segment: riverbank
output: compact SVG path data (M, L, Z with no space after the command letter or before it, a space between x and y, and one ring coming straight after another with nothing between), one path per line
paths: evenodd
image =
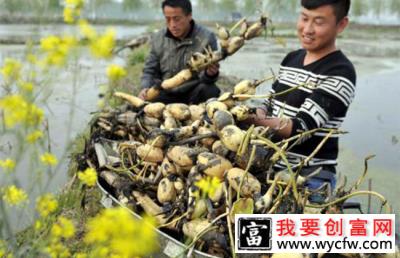
M23 45L27 43L36 44L40 43L40 37L47 33L50 28L60 28L51 30L58 31L58 33L63 33L67 31L73 32L72 27L63 23L61 19L48 18L44 17L43 20L38 20L27 17L19 19L5 19L5 21L3 16L3 21L0 17L0 31L9 31L9 33L2 33L0 39L0 45ZM351 23L348 29L339 37L344 39L371 40L400 40L400 26L384 25L370 25ZM162 20L149 22L137 20L125 20L104 19L100 20L90 20L90 22L100 29L108 27L114 27L119 33L118 44L122 44L131 38L130 28L147 28L142 31L150 32L162 27L164 23ZM268 37L288 39L297 37L294 23L275 23L269 26ZM207 26L214 31L216 23L222 24L228 27L233 25L233 23L227 23L223 21L197 21ZM273 28L273 32L271 35L271 28Z

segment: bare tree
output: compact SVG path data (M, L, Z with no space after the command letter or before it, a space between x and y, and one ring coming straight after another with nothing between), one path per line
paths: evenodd
M351 10L353 15L357 17L361 16L366 13L364 12L367 11L368 7L367 5L366 7L365 1L366 0L353 0Z
M23 3L23 1L19 0L1 0L1 8L5 10L11 15L12 15L19 11L22 11Z
M150 0L152 1L148 1L149 6L152 8L157 9L161 9L161 4L163 0Z
M129 11L129 17L131 17L131 18L135 16L134 14L141 8L143 7L143 2L140 0L124 0L123 3L123 7L124 11Z
M246 15L250 15L255 13L258 7L257 4L258 3L254 0L246 0L244 6L244 8Z
M378 0L371 0L373 1L369 1L369 9L373 11L377 18L381 18L380 17L384 9L384 1Z
M392 0L391 5L390 7L392 12L395 14L397 14L397 15L400 19L400 1L398 0Z
M209 10L211 7L215 5L215 1L213 0L201 0L199 1L198 2L198 3L200 10L205 11L205 10Z
M49 1L48 5L50 10L54 10L61 9L62 6L61 5L60 0L49 0Z
M93 20L97 19L97 12L100 7L105 4L111 2L111 0L89 0L89 4L91 11L91 15Z
M273 13L280 13L284 12L289 13L295 13L299 3L299 1L292 0L286 1L282 1L268 0L266 6L268 12Z
M237 7L236 5L236 1L234 0L221 0L220 5L223 11L230 12L236 11Z

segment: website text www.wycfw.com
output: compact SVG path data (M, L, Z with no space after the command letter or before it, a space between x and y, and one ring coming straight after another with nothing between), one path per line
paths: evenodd
M395 230L396 226L394 214L240 214L235 216L235 251L238 253L280 253L289 251L302 253L306 252L319 253L394 253L396 248L395 243Z
M342 240L328 241L329 240L319 241L311 241L307 240L299 241L277 241L276 244L279 249L292 250L302 249L313 250L323 250L329 253L333 250L369 250L374 251L372 250L392 249L394 244L390 241L378 241L374 240L370 241L369 240L361 241L355 241L349 240L345 236Z

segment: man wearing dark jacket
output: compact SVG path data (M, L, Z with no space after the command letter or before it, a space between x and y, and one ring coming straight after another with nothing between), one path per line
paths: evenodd
M196 24L192 17L192 8L190 0L165 0L162 4L162 8L166 23L166 28L160 31L152 38L150 55L146 61L141 80L141 85L142 89L138 96L144 99L149 88L158 84L162 81L172 77L185 68L188 61L192 54L196 52L202 52L209 46L214 50L218 48L216 38L214 34L202 26ZM173 103L177 102L195 104L205 101L210 98L219 96L220 90L215 84L218 78L219 73L219 69L218 65L210 65L207 69L195 76L190 80L175 89L168 91L163 90L153 102Z

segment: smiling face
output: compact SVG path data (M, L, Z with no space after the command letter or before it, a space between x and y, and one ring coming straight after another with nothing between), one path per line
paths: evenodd
M191 26L192 14L185 14L182 8L178 7L175 7L165 6L163 10L164 15L166 22L166 24L168 29L174 37L182 39L189 33Z
M311 10L304 8L303 7L297 23L297 30L299 38L303 48L307 50L308 53L324 55L336 49L335 42L337 35L342 32L348 23L348 17L344 17L341 21L337 22L333 7L329 5L325 5Z

